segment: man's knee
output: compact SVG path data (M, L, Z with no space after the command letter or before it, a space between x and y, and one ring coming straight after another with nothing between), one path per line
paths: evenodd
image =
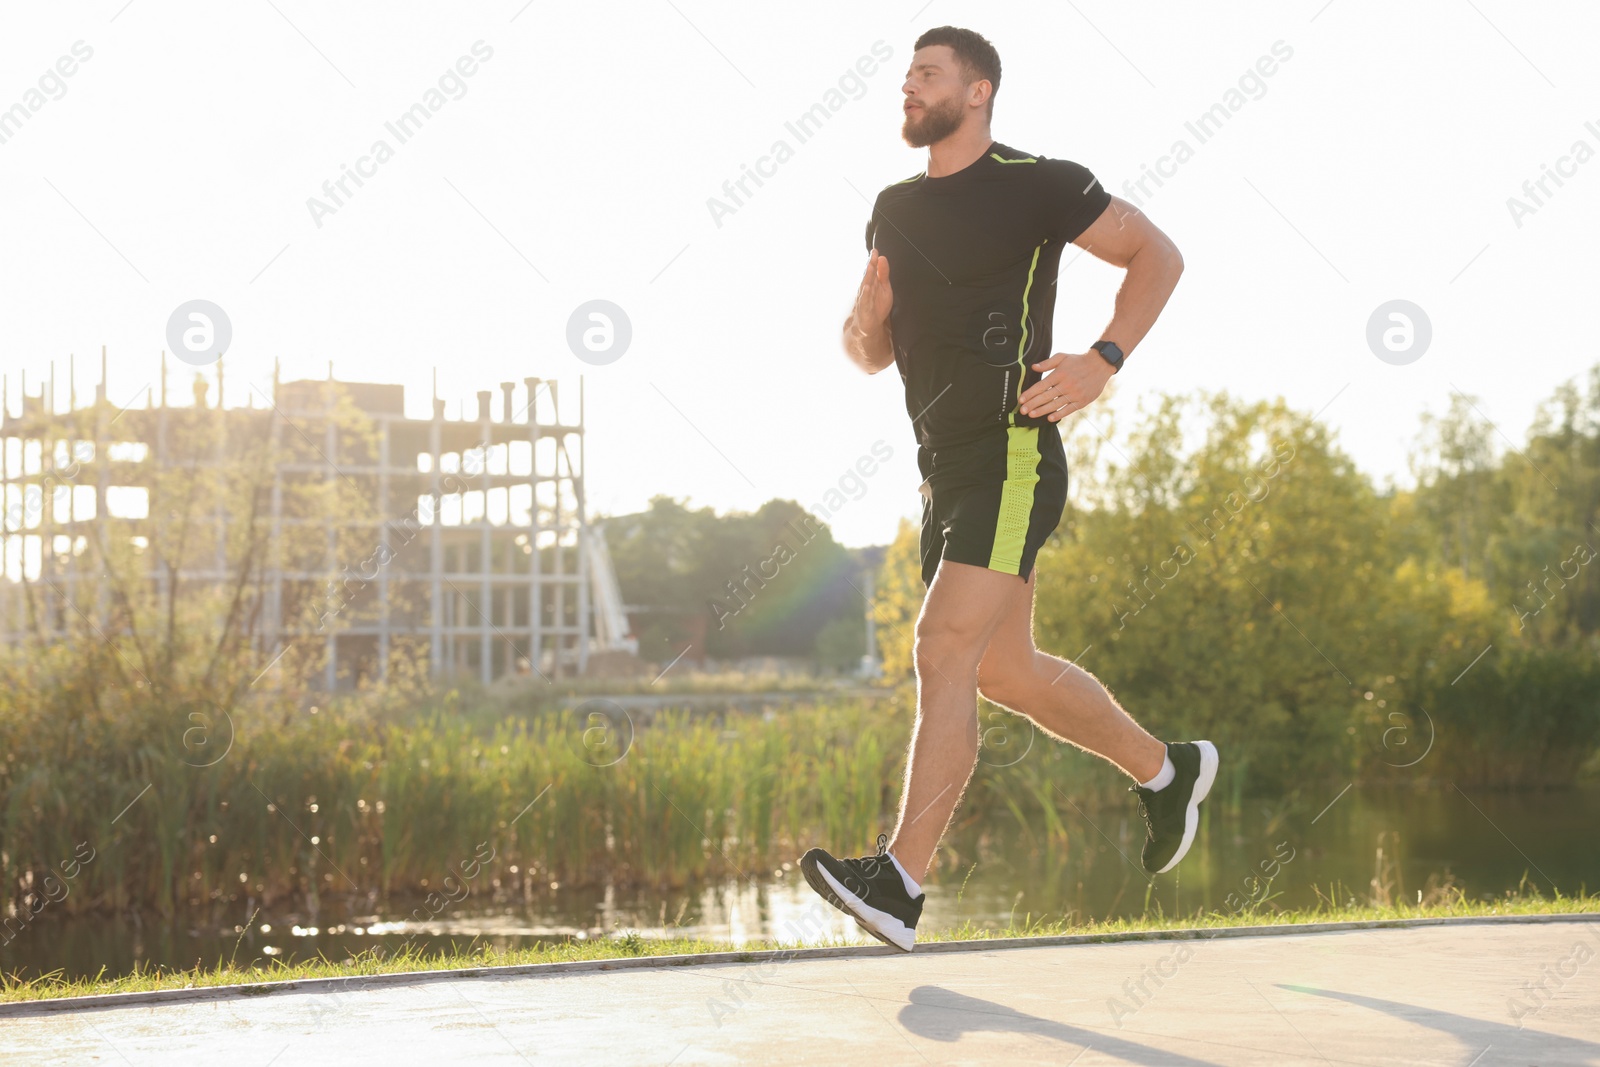
M969 621L962 619L931 619L926 616L918 621L914 633L913 655L919 672L936 670L954 679L957 672L971 676L975 673L982 654L982 635Z
M1018 708L1032 680L1032 652L1020 655L1013 652L998 656L991 650L980 662L978 667L977 684L980 694L991 703L1014 709Z

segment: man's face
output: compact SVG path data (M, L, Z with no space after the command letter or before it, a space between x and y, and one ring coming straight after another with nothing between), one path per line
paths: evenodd
M902 135L909 147L920 148L934 144L957 132L970 109L966 104L970 87L964 83L961 69L948 45L931 45L915 52L902 91L905 95Z

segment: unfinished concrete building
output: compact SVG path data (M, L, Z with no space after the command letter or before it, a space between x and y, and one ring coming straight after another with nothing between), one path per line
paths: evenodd
M197 374L190 404L170 403L166 359L142 406L120 410L106 398L104 351L93 400L80 406L70 374L60 406L55 373L31 395L24 379L16 399L7 378L0 408L0 491L6 513L0 535L0 637L9 641L25 632L57 636L100 610L91 588L99 546L124 545L141 552L177 514L172 488L270 449L272 461L252 498L263 506L249 521L264 536L248 578L258 623L251 635L267 658L298 642L322 643L322 686L332 690L384 675L399 645L424 653L433 676L473 676L486 683L509 673L568 675L586 671L592 651L636 653L603 540L585 511L583 384L563 399L558 381L530 377L477 392L475 409L449 417L436 380L430 418L407 418L402 385L333 380L272 381L270 394L251 384L247 404L225 408ZM209 588L241 580L234 536L244 519L220 491L165 568L149 563L143 579L161 593ZM219 363L215 383L219 399L225 379Z

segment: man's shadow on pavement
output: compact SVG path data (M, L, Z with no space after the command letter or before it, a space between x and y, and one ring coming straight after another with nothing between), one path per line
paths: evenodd
M1600 1043L1458 1014L1441 1010L1361 995L1280 983L1280 989L1341 1001L1384 1013L1412 1024L1438 1031L1457 1039L1467 1055L1482 1054L1482 1046L1489 1046L1499 1053L1514 1054L1521 1057L1531 1053L1541 1057L1575 1054L1585 1055L1590 1064L1600 1064ZM1518 1042L1547 1042L1524 1052L1517 1052ZM1488 1067L1498 1061L1492 1054L1482 1061L1482 1067Z
M1181 1067L1219 1067L1211 1062L1152 1047L1096 1030L1083 1029L1019 1011L1007 1006L949 991L937 986L925 985L914 988L909 995L910 1002L899 1012L899 1022L908 1031L932 1040L954 1042L967 1033L984 1032L1007 1032L1051 1038L1076 1047L1091 1047L1098 1053L1117 1057L1129 1063L1141 1065L1177 1065Z

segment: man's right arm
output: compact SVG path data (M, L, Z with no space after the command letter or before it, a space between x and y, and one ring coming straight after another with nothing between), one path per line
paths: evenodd
M894 362L894 351L889 316L892 306L892 290L890 285L888 260L873 249L853 307L843 327L842 344L848 357L869 374L883 370Z

